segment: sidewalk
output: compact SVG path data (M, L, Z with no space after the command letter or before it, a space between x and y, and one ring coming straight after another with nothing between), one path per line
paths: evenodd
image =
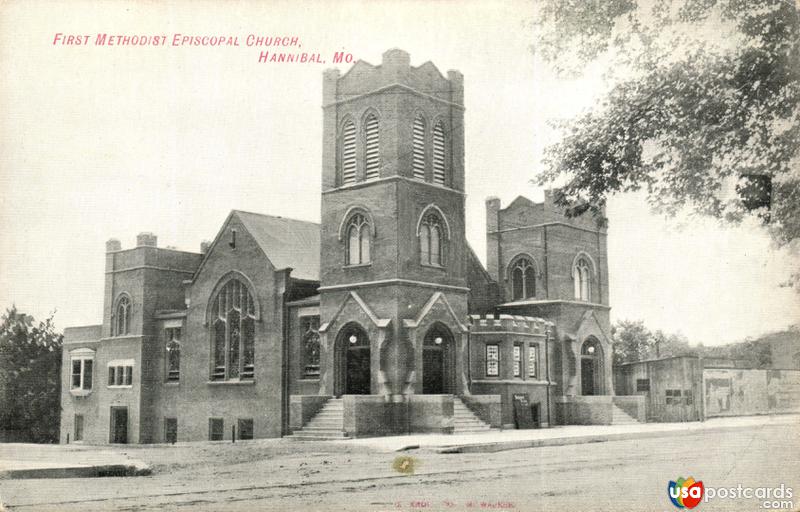
M494 431L483 433L459 435L431 434L416 434L401 436L351 439L334 442L367 447L380 451L402 451L412 449L426 449L440 453L494 452L514 449L624 440L670 436L677 432L689 434L699 434L705 432L752 428L777 425L797 425L800 433L800 413L774 416L756 416L716 418L701 422L669 423L650 423L612 426L594 425L581 425L557 426L547 429Z
M0 444L0 479L53 478L73 478L107 476L129 476L149 474L149 467L142 462L129 458L126 454L106 448L99 450L97 446L68 445L14 444Z

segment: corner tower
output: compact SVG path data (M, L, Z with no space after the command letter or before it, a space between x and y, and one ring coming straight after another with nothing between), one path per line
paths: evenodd
M322 358L321 393L329 395L366 395L447 394L465 392L462 340L467 329L463 322L467 315L466 250L464 231L464 138L463 76L454 70L443 76L431 62L412 68L408 53L395 49L385 52L380 66L359 61L343 75L336 69L325 71L323 89L323 137L320 308Z

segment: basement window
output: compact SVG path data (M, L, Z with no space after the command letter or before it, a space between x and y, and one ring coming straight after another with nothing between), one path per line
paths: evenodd
M238 436L240 440L253 440L253 419L238 419Z
M222 418L209 418L209 440L216 441L223 440L224 428L224 422Z

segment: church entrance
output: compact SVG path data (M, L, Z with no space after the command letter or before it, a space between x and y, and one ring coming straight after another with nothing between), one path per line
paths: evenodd
M580 362L581 370L581 389L582 395L587 396L603 394L603 376L602 349L598 341L593 338L588 338L583 344L581 350Z
M449 329L443 325L437 323L427 333L424 340L422 358L423 362L422 375L422 394L452 394L455 390L454 380L455 374L455 353L453 339Z
M336 361L336 378L335 393L337 397L346 394L371 394L371 358L369 338L364 330L357 324L350 324L341 330L337 340Z

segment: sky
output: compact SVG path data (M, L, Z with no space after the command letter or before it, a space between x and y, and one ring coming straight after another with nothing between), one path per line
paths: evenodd
M105 240L116 237L129 249L140 231L156 232L161 246L197 251L202 240L212 240L231 208L318 221L320 201L322 73L338 50L377 65L384 51L398 46L410 53L412 66L432 60L442 72L458 68L465 78L467 237L477 254L485 258L485 197L495 195L507 206L518 194L541 200L542 191L529 183L539 170L544 147L559 139L549 123L590 109L604 89L601 66L594 66L582 77L561 80L532 54L531 2L321 2L131 2L6 2L0 5L0 30L6 42L0 50L0 309L12 305L41 319L54 310L56 327L98 323L102 317ZM798 256L775 248L757 224L728 229L710 221L679 221L651 214L641 195L613 197L608 206L611 319L643 320L649 328L686 334L691 342L715 345L785 328L800 321L800 293L779 285L798 267ZM246 47L247 34L298 37L301 47L284 51L319 53L325 64L258 63L259 51L280 49ZM96 34L167 35L167 46L94 46ZM238 36L240 47L169 46L174 34ZM90 36L88 46L52 44L57 34Z

